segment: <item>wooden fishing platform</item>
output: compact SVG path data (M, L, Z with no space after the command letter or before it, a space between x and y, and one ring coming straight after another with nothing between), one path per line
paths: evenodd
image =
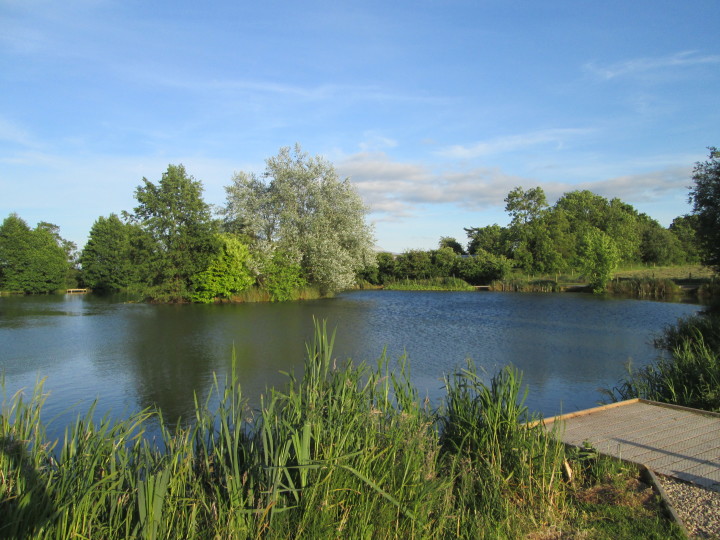
M582 446L584 442L590 443L598 452L643 465L656 472L718 491L720 491L720 414L638 399L634 399L550 418L543 421L547 429L557 428L557 436L568 445Z

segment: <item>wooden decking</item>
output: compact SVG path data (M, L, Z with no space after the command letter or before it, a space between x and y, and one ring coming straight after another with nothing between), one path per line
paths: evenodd
M565 443L581 447L586 440L599 452L644 465L658 473L670 476L716 490L720 490L720 414L635 399L543 420L547 429L558 428L558 435Z

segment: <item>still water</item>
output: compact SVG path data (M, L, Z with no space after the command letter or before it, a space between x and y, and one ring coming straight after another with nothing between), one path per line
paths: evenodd
M444 394L442 376L462 367L467 357L491 374L510 362L522 370L529 389L528 406L547 416L594 406L603 398L598 389L612 387L623 376L628 359L640 367L658 356L650 341L665 326L700 310L698 305L601 298L585 294L523 294L480 292L355 291L332 299L276 304L196 305L156 305L123 303L116 298L79 295L0 298L0 369L5 375L5 391L8 396L22 388L31 389L37 378L46 378L45 390L51 392L44 410L46 419L53 418L54 432L70 417L97 399L99 412L119 416L157 404L169 420L191 417L194 393L203 398L210 390L215 373L221 382L229 374L234 350L241 386L252 405L266 386L282 386L287 379L280 371L301 373L306 344L312 337L314 316L336 329L335 357L374 362L385 349L392 360L406 354L410 360L411 377L422 396L437 404Z

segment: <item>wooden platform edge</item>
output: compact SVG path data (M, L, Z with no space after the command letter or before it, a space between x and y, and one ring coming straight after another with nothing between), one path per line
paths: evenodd
M540 424L548 425L555 422L573 418L611 409L623 406L637 403L643 401L637 398L608 404L592 408L564 414L534 421L528 423L528 427L534 427Z
M640 464L636 464L640 470L641 479L643 480L652 487L656 494L658 494L662 502L662 505L670 519L674 521L682 531L686 538L691 538L690 534L684 523L675 509L655 473L645 465Z
M686 412L708 416L715 418L720 418L720 413L706 410L693 408L672 404L642 399L637 400L642 403Z

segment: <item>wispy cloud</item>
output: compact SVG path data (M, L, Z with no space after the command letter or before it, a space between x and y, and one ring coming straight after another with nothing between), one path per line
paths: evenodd
M608 80L624 76L631 76L649 72L698 65L720 63L720 55L701 55L694 51L684 51L672 55L652 58L648 57L632 59L620 62L604 65L593 62L584 65L585 69L602 80Z
M618 198L631 204L656 201L666 196L686 192L690 167L668 166L655 171L574 184L563 182L541 182L536 179L508 174L497 168L481 167L468 169L464 171L432 171L426 165L393 161L383 152L365 152L349 156L337 163L337 170L343 176L348 176L372 211L387 220L395 220L415 215L424 205L449 204L465 210L476 211L504 206L504 199L509 191L518 186L531 187L539 185L545 190L549 200L554 201L568 191L587 189L607 198Z
M439 150L436 154L445 157L459 159L468 159L520 150L526 148L543 144L551 144L560 149L568 139L589 133L592 130L579 128L558 128L511 135L473 143L469 145L455 145Z
M578 189L587 189L608 198L619 198L624 201L636 203L652 201L673 193L687 192L692 170L692 166L670 166L659 170L636 174L616 177L605 180L580 184L573 188Z
M32 135L24 128L0 116L0 141L25 147L37 147L37 142Z

